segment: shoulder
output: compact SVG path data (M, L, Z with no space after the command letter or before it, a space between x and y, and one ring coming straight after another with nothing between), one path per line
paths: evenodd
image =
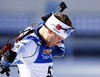
M34 35L33 37L34 34L30 35L29 35L22 39L22 40L15 44L14 48L12 50L17 53L17 59L27 56L28 56L32 55L35 51L37 47L36 41L34 39L33 41ZM35 37L35 38L36 38L37 37Z
M22 40L31 40L35 41L35 39L39 39L39 38L36 34L32 33L31 34L23 38Z
M33 46L37 45L41 45L41 43L38 36L36 34L32 33L31 34L23 38L20 42L20 43L24 43L28 45L28 46L35 45Z

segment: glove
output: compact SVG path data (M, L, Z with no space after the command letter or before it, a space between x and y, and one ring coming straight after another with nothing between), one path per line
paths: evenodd
M0 68L1 68L0 73L2 74L6 73L7 76L10 76L9 71L10 73L10 69L9 66L7 66L1 65Z
M12 51L13 50L7 50L6 52L1 59L1 63L6 66L8 66L12 64L15 59L17 55L17 53Z

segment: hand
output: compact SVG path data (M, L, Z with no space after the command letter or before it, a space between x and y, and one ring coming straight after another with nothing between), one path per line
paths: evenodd
M1 65L0 68L1 68L0 73L2 74L6 73L7 76L10 76L9 71L10 73L10 69L9 66L7 66Z

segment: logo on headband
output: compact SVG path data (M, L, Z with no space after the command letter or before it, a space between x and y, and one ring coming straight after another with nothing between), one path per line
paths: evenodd
M56 26L52 28L57 32L60 33L60 28L61 30L62 26L58 24L56 25L52 24L50 25Z
M57 23L56 29L59 30L60 30L60 29L62 26L58 24Z

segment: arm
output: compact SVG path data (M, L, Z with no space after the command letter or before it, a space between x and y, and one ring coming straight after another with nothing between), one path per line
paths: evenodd
M65 49L64 42L62 39L61 44L54 46L52 52L52 56L55 57L63 57L65 53Z
M21 58L25 50L24 46L25 48L25 45L19 42L16 44L15 44L13 48L6 51L4 55L3 55L1 59L1 63L6 66L7 66L11 65L14 61L16 57Z

